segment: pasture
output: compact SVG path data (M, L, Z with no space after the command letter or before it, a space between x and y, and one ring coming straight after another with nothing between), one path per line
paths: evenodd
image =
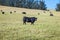
M2 14L0 11L0 40L60 40L60 12L52 11L51 9L51 12L55 15L53 16L48 15L50 14L49 11L45 11L45 12L44 14L43 10L38 10L28 9L20 8L8 7L4 6L0 6L0 9L1 10L3 10L5 13L6 14ZM35 25L31 25L30 23L28 23L25 25L23 25L23 20L22 22L23 16L32 16L37 17L37 21L33 24ZM22 12L26 12L28 14L22 14ZM13 11L11 15L10 12L10 11ZM16 11L16 13L13 12ZM40 13L40 15L37 14Z

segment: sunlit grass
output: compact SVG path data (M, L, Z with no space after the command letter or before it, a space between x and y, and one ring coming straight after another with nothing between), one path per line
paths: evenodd
M30 13L25 15L21 13L15 13L9 14L11 13L7 12L4 14L3 15L0 11L0 40L60 40L60 19L59 12L57 15L55 12L54 16L49 16L48 12L44 14L44 13L39 14L41 15L36 14L32 13L34 14L30 14ZM27 23L26 25L23 25L23 20L22 22L23 16L33 16L38 18L34 25L31 25L31 23Z

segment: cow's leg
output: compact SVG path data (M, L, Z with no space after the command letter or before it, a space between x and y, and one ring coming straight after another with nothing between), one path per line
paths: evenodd
M26 22L23 22L23 24L26 24Z
M33 24L34 26L34 22L31 22L31 26Z

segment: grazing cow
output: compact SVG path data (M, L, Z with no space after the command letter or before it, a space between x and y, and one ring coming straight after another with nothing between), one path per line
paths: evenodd
M50 16L53 16L53 14L50 14Z
M2 10L1 11L2 13Z
M13 12L16 13L16 11Z
M12 11L10 11L10 14L12 14Z
M50 16L55 16L51 13L50 11Z
M31 24L35 24L33 23L38 19L34 17L23 17L23 24L26 24L26 22L31 22Z
M26 14L26 12L22 12L22 14Z
M46 13L45 10L44 13Z
M2 12L3 15L5 12Z
M37 14L40 15L40 13Z

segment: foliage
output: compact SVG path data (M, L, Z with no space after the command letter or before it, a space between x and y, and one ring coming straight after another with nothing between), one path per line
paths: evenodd
M3 5L16 7L24 8L35 9L46 10L46 8L47 10L46 5L44 1L39 1L39 4L37 1L31 0L0 0L0 5Z
M46 5L44 1L40 1L40 9L42 10L46 10L47 9Z
M60 3L58 3L56 9L56 11L60 11Z

